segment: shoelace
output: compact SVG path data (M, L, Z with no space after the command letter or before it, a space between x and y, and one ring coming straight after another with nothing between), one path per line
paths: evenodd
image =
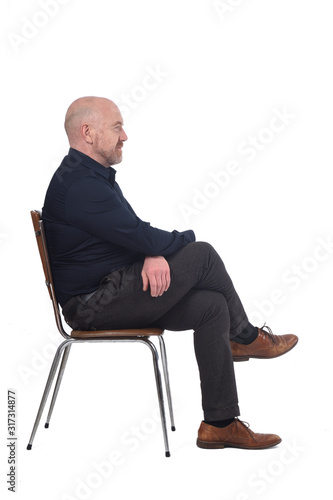
M265 322L264 325L259 329L262 331L266 334L271 338L272 342L276 344L277 343L276 338L276 337L273 333L270 327L267 326Z
M245 427L247 431L254 440L255 438L250 429L250 424L247 422L243 421L236 417L235 416L235 421L240 423L241 424Z

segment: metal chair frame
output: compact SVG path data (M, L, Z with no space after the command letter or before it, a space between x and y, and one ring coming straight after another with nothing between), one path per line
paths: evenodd
M31 212L34 229L45 277L45 281L52 303L58 331L65 339L58 347L54 357L36 418L27 449L31 450L35 436L56 374L58 373L45 426L48 428L68 359L72 345L82 343L138 342L146 345L150 350L152 355L156 386L160 412L165 450L165 456L170 457L162 383L159 366L159 353L154 343L150 340L150 336L158 336L159 344L171 424L171 430L175 430L174 418L171 395L166 352L163 336L163 330L158 328L133 329L125 330L77 331L72 331L70 335L64 330L59 308L54 289L51 268L48 254L46 237L41 213L36 210Z

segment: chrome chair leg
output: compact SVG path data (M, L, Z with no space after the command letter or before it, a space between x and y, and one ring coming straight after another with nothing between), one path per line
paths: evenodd
M27 449L31 450L34 438L47 400L56 372L58 367L62 352L68 343L72 343L74 340L68 339L63 342L58 348L55 354L48 378L39 408L33 428L32 432Z
M168 369L166 352L164 340L162 336L159 336L160 349L161 353L161 357L164 374L165 383L169 409L171 424L171 430L174 431L176 430L175 426L173 410L171 394L169 376Z
M45 425L45 428L49 428L49 424L57 397L63 376L66 366L70 351L71 347L71 343L65 347L65 349L62 358L61 364L59 370L57 379L52 398L47 418Z
M162 382L159 368L158 363L158 353L156 348L154 344L150 340L142 338L142 342L146 343L149 346L152 353L153 359L154 368L156 385L158 396L160 412L163 434L164 438L165 450L165 456L170 457L169 445L168 440L166 423L166 419L164 403L163 394Z

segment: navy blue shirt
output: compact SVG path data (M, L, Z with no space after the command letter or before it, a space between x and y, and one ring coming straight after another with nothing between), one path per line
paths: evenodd
M170 232L155 228L140 219L126 200L115 178L116 171L111 167L107 168L81 152L71 148L52 178L46 194L43 210L43 216L57 299L62 307L73 296L92 292L98 288L103 278L112 271L144 260L145 256L170 255L196 239L192 230L182 232L174 231Z

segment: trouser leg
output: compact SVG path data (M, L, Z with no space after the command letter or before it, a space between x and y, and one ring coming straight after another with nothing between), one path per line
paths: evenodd
M230 320L228 306L224 296L218 292L203 290L191 290L178 304L157 320L153 326L159 326L169 330L183 330L194 329L194 347L200 375L203 411L205 420L223 420L240 415L239 411L234 369L229 339Z
M209 290L221 293L227 302L230 320L230 337L232 338L240 334L243 329L249 324L248 319L240 299L235 289L231 279L220 256L210 244L202 242L196 242L188 245L179 252L168 258L169 263L172 273L172 278L175 282L175 286L187 291L191 289Z

